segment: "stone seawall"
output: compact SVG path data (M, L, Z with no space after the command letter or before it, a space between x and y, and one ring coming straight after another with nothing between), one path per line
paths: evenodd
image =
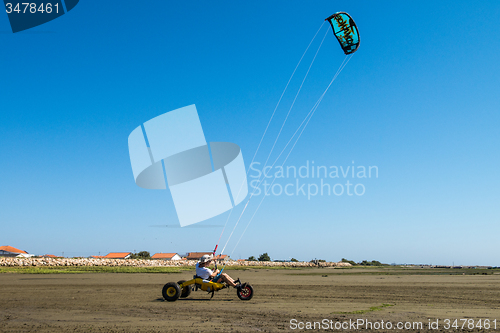
M131 259L110 259L78 258L14 258L0 257L0 266L7 266L11 267L20 266L54 267L61 266L107 266L152 267L173 267L194 266L197 261L193 261L181 260L177 261L155 260ZM310 262L270 262L248 261L227 261L227 266L242 266L281 267L347 267L352 266L348 263L338 262L321 262L317 265Z

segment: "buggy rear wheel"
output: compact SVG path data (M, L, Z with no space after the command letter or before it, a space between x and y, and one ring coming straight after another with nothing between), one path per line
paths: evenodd
M191 290L190 286L186 286L181 288L181 293L180 298L185 298L189 296L191 292ZM182 281L178 281L177 283L179 286L183 283L187 281L183 280L180 280Z
M173 282L168 282L170 283L165 284L162 290L162 294L164 298L168 301L176 301L181 295L181 289L177 283Z

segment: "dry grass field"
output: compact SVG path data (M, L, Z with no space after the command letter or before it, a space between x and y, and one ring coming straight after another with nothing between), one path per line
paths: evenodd
M368 268L336 269L332 268L227 270L229 274L251 283L256 294L251 301L240 301L233 289L219 291L211 300L209 294L199 291L191 293L190 297L173 302L165 302L161 296L161 288L166 282L192 278L192 272L170 273L111 273L41 274L1 273L0 278L0 332L238 332L307 331L300 328L316 327L316 331L417 331L422 332L461 331L464 322L464 330L489 332L500 331L500 272L496 270L473 270L414 268L390 268ZM438 320L438 330L429 329L429 321L434 323ZM485 319L489 319L490 329L484 328ZM398 322L410 329L397 329ZM392 329L385 327L390 321ZM353 322L361 324L353 328Z

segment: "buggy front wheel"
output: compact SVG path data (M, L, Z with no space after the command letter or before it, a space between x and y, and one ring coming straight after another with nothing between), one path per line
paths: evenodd
M242 286L237 288L237 296L242 300L250 300L253 296L254 293L253 288L251 285L247 284L243 284Z

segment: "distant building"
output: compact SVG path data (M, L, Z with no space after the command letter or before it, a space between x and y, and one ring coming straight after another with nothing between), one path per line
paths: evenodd
M189 252L187 256L187 260L200 260L203 255L212 255L212 252Z
M25 257L29 257L34 255L29 255L28 252L9 246L0 246L0 256L11 257L16 257L20 255L25 255Z
M36 255L25 253L20 253L15 257L18 258L30 258L35 256Z
M181 256L179 254L175 253L156 253L151 257L152 259L169 260L182 260Z
M59 258L57 256L50 254L46 254L41 257L48 258Z
M222 255L218 255L214 257L214 260L220 261L218 262L230 260L230 259L228 255L226 255L220 254Z
M114 253L110 253L103 257L101 258L110 259L129 259L132 254L132 252L118 252Z

